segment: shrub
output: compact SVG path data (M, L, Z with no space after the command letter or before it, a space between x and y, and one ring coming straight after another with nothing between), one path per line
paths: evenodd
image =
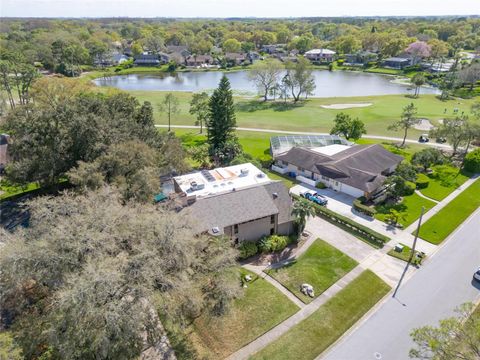
M478 148L473 151L469 153L465 156L464 165L464 169L469 172L474 173L480 173L480 148Z
M436 166L432 169L434 170L430 177L439 180L441 185L446 187L450 187L455 185L456 183L456 178L460 170L456 168L448 165L438 165L440 166Z
M339 66L343 66L345 60L344 59L340 59L338 60L337 61L337 65Z
M430 179L424 174L419 174L417 175L416 184L416 188L419 189L423 189L428 187Z
M357 223L356 222L329 209L320 205L314 204L317 216L321 217L326 220L336 225L346 231L352 234L361 240L368 243L373 246L377 248L382 248L386 242L390 241L390 238L379 233L367 227ZM301 197L294 195L295 198L299 199Z
M240 259L245 259L250 257L258 253L259 250L257 245L255 242L245 241L241 243L241 244L238 248L240 255L239 254Z
M375 209L365 205L361 203L360 197L359 199L355 199L353 203L353 208L358 211L372 217L376 214L376 210Z
M274 235L270 235L272 236L264 237L259 241L259 246L258 244L259 249L263 252L271 252L280 251L284 249L289 243L289 238L286 236Z
M328 187L322 182L318 182L316 185L316 188L320 189L324 189Z
M403 189L402 196L407 196L411 195L415 192L416 186L416 184L412 182L408 181L406 181Z

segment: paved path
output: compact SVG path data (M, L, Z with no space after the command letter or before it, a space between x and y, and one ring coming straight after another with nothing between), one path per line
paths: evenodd
M392 257L386 254L392 247L387 245L380 249L376 249L365 243L349 233L335 226L322 218L317 217L308 221L307 226L307 230L317 237L327 242L355 260L358 261L361 267L372 271L388 284L392 287L396 286L402 276L406 263L403 261ZM408 278L415 272L413 267L406 273L404 278Z
M446 198L439 202L432 208L423 216L422 223L424 223L433 216L437 213L456 197L460 194L475 182L480 175L478 174L468 180L452 192ZM415 222L409 226L405 230L406 232L411 233L415 231L416 229L417 222Z
M263 271L267 267L263 266L258 266L246 264L242 266L248 270L256 274L260 277L264 279L271 284L286 296L290 300L294 303L301 309L307 306L298 298L291 292L275 279L270 276Z
M305 134L312 135L330 135L329 133L313 132L304 131L304 132L291 131L287 131L278 129L271 129L251 128L237 127L236 130L241 131L261 132L268 133L288 134L299 135ZM362 136L364 138L383 140L397 142L401 142L404 140L401 138L383 136L369 135L367 134ZM433 142L429 142L427 143L421 143L424 145L447 149L451 149L451 146L447 144L441 144ZM170 128L193 129L200 129L200 126L186 125L171 125ZM411 143L418 144L418 140L406 139L406 143ZM157 124L156 127L161 128L168 128L168 125L161 125Z
M361 274L364 270L361 266L357 266L340 280L325 291L309 304L305 306L299 311L266 333L228 357L228 359L233 360L248 359L250 356L259 351L288 331L289 329L308 317L317 310L327 301L335 295L348 284Z
M399 290L395 298L390 298L371 316L362 323L353 328L329 351L319 358L327 360L352 359L371 360L381 359L396 360L403 360L408 359L408 351L413 345L409 335L412 329L426 325L436 325L439 320L453 315L454 308L465 302L474 302L480 300L480 283L472 281L473 272L480 266L480 237L478 231L478 224L480 224L480 208L452 234L440 248L433 258L423 267L405 284Z
M415 190L415 193L419 196L430 201L434 202L438 204L439 202L439 201L432 198L426 196L418 190Z

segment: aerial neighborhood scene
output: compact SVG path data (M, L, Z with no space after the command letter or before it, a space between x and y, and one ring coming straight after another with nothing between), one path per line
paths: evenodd
M287 1L99 0L0 0L0 360L175 360L407 360L480 360L480 8L475 0L440 1L346 0L341 2Z

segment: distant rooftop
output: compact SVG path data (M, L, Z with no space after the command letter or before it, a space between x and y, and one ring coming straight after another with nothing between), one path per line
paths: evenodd
M180 176L173 178L176 184L187 197L194 196L198 199L233 191L260 184L265 184L271 182L265 173L250 163L246 163L238 165L210 170L204 170Z
M289 151L293 147L318 148L330 145L336 144L349 146L351 143L340 137L336 135L288 135L284 136L275 136L270 138L271 152L274 157L280 154Z
M308 51L304 54L319 54L332 55L336 54L336 52L332 50L328 49L313 49Z

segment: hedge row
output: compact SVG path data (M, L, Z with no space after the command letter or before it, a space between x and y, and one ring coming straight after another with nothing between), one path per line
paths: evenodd
M317 216L318 216L332 223L346 231L352 234L358 238L377 248L383 248L384 244L390 240L390 238L375 231L374 231L367 227L358 223L327 208L313 203L314 207L315 207ZM297 195L293 195L294 198L299 199L301 198Z
M353 203L353 208L358 211L372 217L376 214L377 211L373 208L365 205L358 199L355 199Z

